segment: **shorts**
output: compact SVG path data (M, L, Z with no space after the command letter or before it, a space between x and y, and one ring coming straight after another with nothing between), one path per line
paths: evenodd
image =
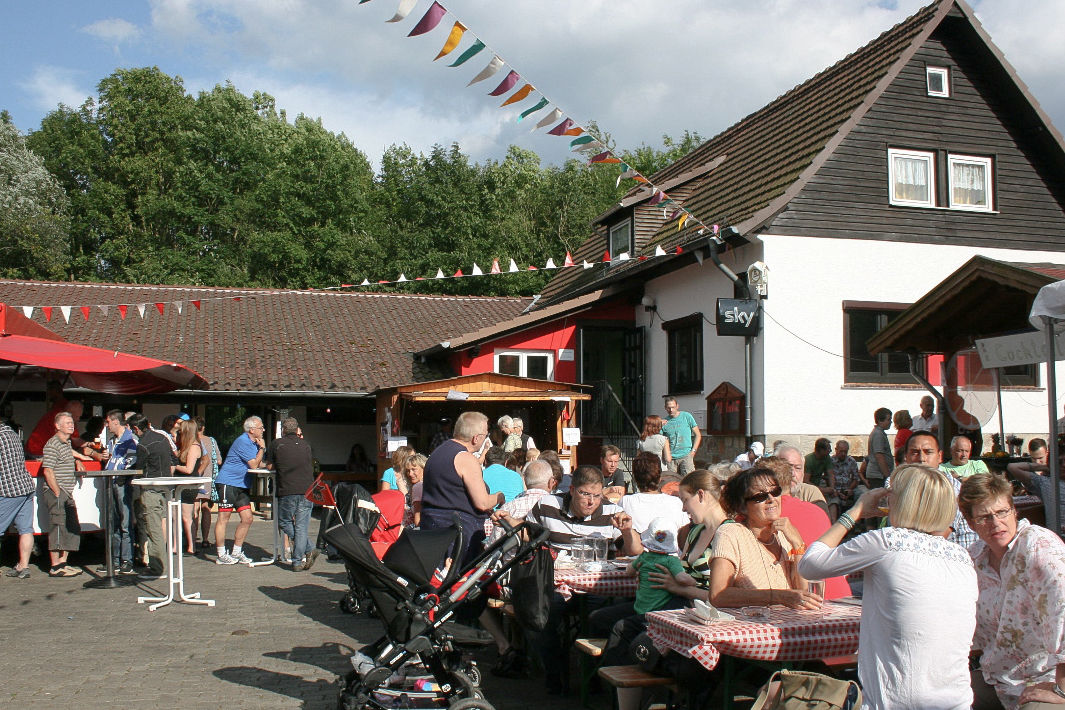
M248 489L224 484L216 484L216 488L218 495L218 507L219 511L235 511L240 512L251 507L251 502Z
M0 537L14 523L18 534L33 534L33 502L34 492L23 496L13 497L0 497Z

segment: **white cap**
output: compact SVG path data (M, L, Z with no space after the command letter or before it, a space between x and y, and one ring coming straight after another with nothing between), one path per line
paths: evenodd
M762 456L764 452L764 443L756 441L750 445L749 450L757 456Z
M652 520L641 536L641 541L645 549L649 551L667 554L678 554L677 539L678 530L675 522L665 517L659 517Z

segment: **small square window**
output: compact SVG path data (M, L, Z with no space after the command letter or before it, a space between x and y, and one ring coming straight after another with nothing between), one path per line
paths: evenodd
M992 162L990 158L952 154L948 156L949 176L949 205L951 209L974 211L992 211L993 207L992 182Z
M495 364L495 371L500 374L504 374L536 379L549 380L553 378L553 354L539 351L510 350L494 352Z
M631 239L631 220L628 219L611 227L609 234L609 252L612 260L616 259L623 254L627 254L631 255L632 250Z
M939 97L950 97L949 74L949 69L942 67L926 67L926 84L928 96Z
M934 155L930 152L889 149L889 175L890 203L894 205L928 207L935 207L935 166Z

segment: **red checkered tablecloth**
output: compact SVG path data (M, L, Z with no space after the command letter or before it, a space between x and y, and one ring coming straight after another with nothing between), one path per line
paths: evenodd
M575 569L556 569L554 574L555 588L565 599L571 598L574 593L618 597L635 597L639 578L625 575L624 570L612 567L606 570L597 572L591 572Z
M716 668L722 654L754 660L779 661L809 660L855 653L858 648L861 607L828 602L821 611L801 611L778 607L771 607L769 623L760 623L740 620L706 623L691 621L688 610L657 611L646 614L649 635L659 649L669 649L696 660L707 669Z

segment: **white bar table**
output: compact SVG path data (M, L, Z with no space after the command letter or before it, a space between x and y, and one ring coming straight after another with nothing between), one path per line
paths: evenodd
M249 468L248 473L264 479L271 492L272 500L271 514L274 531L274 544L272 556L257 562L248 563L249 567L265 566L276 562L280 552L280 538L276 476L276 470L264 468Z
M180 490L188 488L199 488L211 482L211 477L159 477L139 478L132 481L133 485L146 489L158 489L167 500L166 535L168 592L166 597L138 597L138 603L152 602L148 608L152 611L176 601L192 604L199 604L214 607L215 600L200 599L200 593L186 594L184 589L183 568L181 511ZM175 587L178 593L175 598Z
M114 533L113 510L114 496L113 485L116 477L136 477L142 475L143 471L135 469L111 470L106 469L99 471L85 471L80 474L87 478L104 478L104 504L103 508L104 520L106 565L106 575L88 581L83 586L87 588L115 588L123 585L130 584L134 581L126 577L116 577L114 571L114 560L113 537Z

